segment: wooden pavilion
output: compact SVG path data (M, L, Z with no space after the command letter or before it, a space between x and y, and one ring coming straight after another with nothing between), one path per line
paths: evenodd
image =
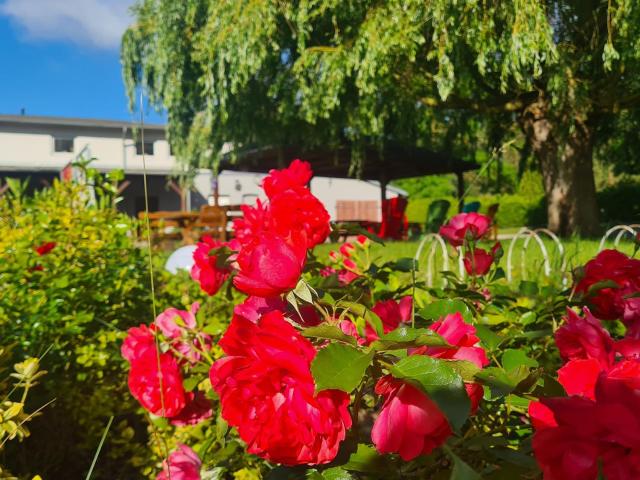
M398 144L389 144L382 149L375 147L364 147L361 172L352 172L352 149L348 147L306 149L294 146L280 147L268 147L248 149L224 155L219 166L219 170L246 171L267 173L272 169L284 168L292 159L299 158L310 162L315 176L339 178L357 178L365 180L376 180L380 183L382 200L386 200L386 191L388 183L397 179L430 175L454 173L457 178L457 193L461 209L465 190L463 172L480 168L476 163L460 160L448 154L435 152L424 148L403 146Z

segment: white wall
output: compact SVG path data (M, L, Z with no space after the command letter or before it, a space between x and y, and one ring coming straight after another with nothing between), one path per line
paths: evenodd
M88 132L81 135L74 135L72 131L63 130L50 133L27 133L0 131L0 170L46 170L55 171L60 170L69 162L75 159L84 147L88 145L88 154L99 159L91 165L97 169L107 171L123 167L129 173L143 173L142 155L136 155L135 144L130 138L123 141L121 135L108 136L96 128L95 136ZM167 140L150 137L144 141L152 141L154 145L154 155L146 155L147 171L151 174L171 173L175 163L175 158L169 154L169 146ZM54 152L54 140L56 136L62 138L73 138L74 144L74 152Z
M367 200L380 201L380 188L378 183L350 179L319 177L313 177L310 187L312 192L325 206L332 219L336 219L336 201L341 200ZM256 197L264 200L266 198L261 187L261 182L265 175L257 173L224 171L219 174L219 195L221 204L231 204L252 203L251 199ZM212 176L209 170L201 170L195 181L195 187L203 197L207 198L212 195ZM387 199L407 192L393 187L387 187Z

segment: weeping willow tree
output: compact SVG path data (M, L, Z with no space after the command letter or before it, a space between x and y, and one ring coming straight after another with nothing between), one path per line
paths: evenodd
M636 0L465 0L414 0L392 1L354 0L140 0L134 7L136 21L123 36L122 53L124 79L132 101L137 88L143 88L153 105L167 109L169 139L180 157L194 164L211 165L225 141L241 146L298 144L302 146L402 142L469 155L483 138L507 138L515 133L526 138L525 150L534 154L542 174L548 203L549 225L555 232L593 234L599 226L593 171L594 151L605 157L613 151L621 162L633 162L636 155L638 112L640 101L640 3Z

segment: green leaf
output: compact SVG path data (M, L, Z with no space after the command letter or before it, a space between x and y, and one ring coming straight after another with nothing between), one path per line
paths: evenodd
M183 385L184 389L188 392L194 390L196 386L200 383L201 380L202 379L196 376L192 376L185 379L184 378Z
M482 344L490 351L494 350L506 339L493 331L488 327L484 325L478 324L475 326L477 335L480 339Z
M525 313L520 317L520 323L525 326L535 322L537 319L537 317L536 313L532 311L529 311Z
M371 326L380 337L384 334L382 321L377 314L370 310L360 303L344 301L340 301L337 305L338 307L343 308L354 314L356 316L364 318Z
M388 466L385 457L379 454L372 446L364 444L358 444L356 452L350 455L348 462L342 466L344 469L363 473L371 473L380 474L387 470Z
M414 355L403 359L389 369L394 378L410 381L426 393L436 404L445 415L454 430L458 430L465 422L470 410L470 401L467 395L462 378L448 362L423 355Z
M539 291L538 284L532 281L522 280L519 285L519 293L524 296L533 297L537 296Z
M392 262L388 262L384 264L384 267L387 267L397 271L404 272L409 272L413 271L416 266L416 262L414 258L403 257Z
M342 468L340 467L335 467L322 471L322 478L325 480L353 480L353 476Z
M432 330L425 328L414 328L406 326L402 326L384 335L378 340L374 342L371 346L374 350L381 351L403 349L414 347L427 346L440 347L449 345L442 337Z
M521 350L512 349L508 349L503 352L502 358L502 364L506 371L510 371L515 370L517 367L524 366L535 368L539 365L537 361L527 356L525 352Z
M320 350L311 364L311 371L315 381L317 391L328 389L337 389L349 393L359 385L366 370L374 356L375 351L364 352L351 346L336 343L332 343Z
M457 299L445 299L433 302L420 310L419 315L424 318L427 319L437 320L449 314L453 314L459 312L462 316L465 322L471 323L473 319L472 313L468 306L464 301Z
M324 323L317 326L307 328L301 331L303 336L310 338L318 338L335 340L351 344L355 346L357 342L356 338L346 334L337 326Z
M478 473L473 470L470 466L451 451L451 449L445 446L445 450L453 462L453 466L450 478L450 480L481 480L482 478Z
M597 282L591 285L586 292L585 297L589 297L594 295L600 290L607 288L619 289L621 285L612 280L602 280L604 281Z
M293 467L279 466L269 471L266 476L266 480L291 480L312 479L314 480L322 478L316 470L307 471L307 467L301 466Z
M313 296L311 291L309 287L306 282L301 278L293 291L296 296L305 302L310 304L313 303Z
M497 367L489 367L482 370L474 377L489 387L494 398L504 396L515 390L519 383L528 377L530 371L528 367L524 366L520 366L508 372L501 368Z
M462 378L465 381L474 381L475 375L482 369L472 362L464 360L445 360L449 366L453 368Z

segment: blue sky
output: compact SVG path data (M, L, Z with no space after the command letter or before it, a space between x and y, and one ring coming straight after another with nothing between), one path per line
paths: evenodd
M133 117L129 111L121 75L119 56L119 38L131 19L127 9L134 0L0 0L0 114L19 114L23 107L28 115L44 115L129 120ZM164 123L164 116L151 111L146 113L147 122Z

